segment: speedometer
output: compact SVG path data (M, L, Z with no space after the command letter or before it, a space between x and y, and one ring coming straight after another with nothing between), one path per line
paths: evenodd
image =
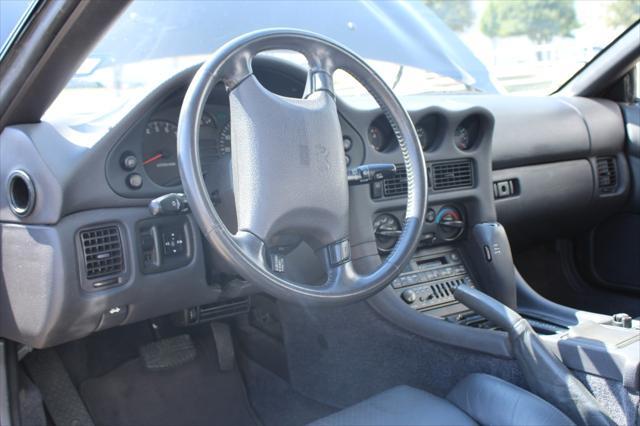
M219 157L223 157L231 152L231 143L230 126L230 122L228 122L223 128L220 133L218 139L217 150L217 154Z

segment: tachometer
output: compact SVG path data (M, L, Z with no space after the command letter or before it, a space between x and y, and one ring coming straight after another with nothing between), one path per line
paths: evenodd
M180 185L180 178L177 160L177 125L173 122L159 119L149 121L145 128L142 143L142 152L144 169L149 178L158 185L168 187ZM204 167L211 158L210 152L215 142L214 136L216 127L215 122L211 116L203 113L200 130L200 157Z

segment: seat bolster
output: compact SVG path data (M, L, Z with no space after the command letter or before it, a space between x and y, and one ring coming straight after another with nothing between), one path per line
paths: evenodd
M496 377L485 374L471 374L456 385L447 395L447 399L482 425L500 425L545 426L574 425L572 421L558 409L546 401L527 391Z
M310 426L415 426L456 425L465 426L478 424L447 400L408 386L397 386L329 416L313 422Z

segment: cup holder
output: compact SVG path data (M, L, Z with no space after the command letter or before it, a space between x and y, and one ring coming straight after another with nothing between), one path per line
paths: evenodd
M19 217L26 217L32 212L35 205L36 193L33 183L29 175L25 172L21 170L16 170L11 172L7 181L7 190L9 205L12 212Z

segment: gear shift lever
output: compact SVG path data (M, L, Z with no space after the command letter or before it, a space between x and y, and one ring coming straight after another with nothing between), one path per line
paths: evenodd
M527 321L516 312L498 301L466 285L462 285L455 290L454 297L460 302L508 332L511 345L517 362L521 369L530 389L537 394L560 409L575 422L582 425L610 425L615 424L602 410L593 396L580 381L576 379L561 361L545 347L543 343Z

